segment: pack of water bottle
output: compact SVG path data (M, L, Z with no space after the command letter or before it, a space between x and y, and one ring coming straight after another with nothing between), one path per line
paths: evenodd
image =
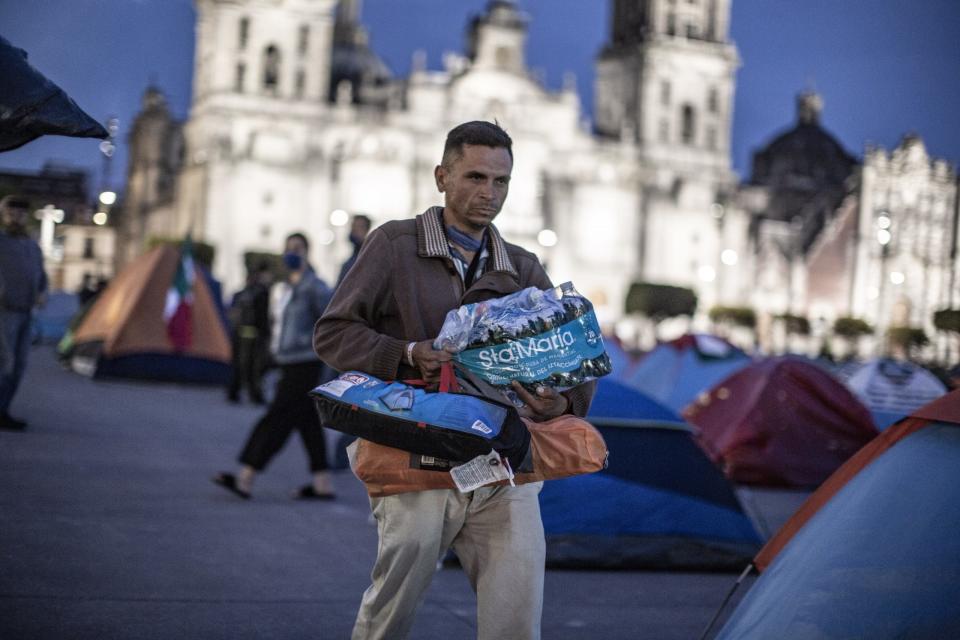
M531 287L503 297L466 305L449 312L434 345L436 349L447 348L456 353L454 361L488 383L500 387L506 387L516 380L532 392L540 385L563 390L610 373L613 367L603 345L601 333L592 304L568 282L546 291Z

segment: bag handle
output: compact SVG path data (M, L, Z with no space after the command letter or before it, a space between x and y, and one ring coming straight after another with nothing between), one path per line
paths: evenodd
M439 387L439 392L448 393L461 393L462 389L458 380L454 369L453 362L446 362L441 364ZM421 387L427 387L428 383L421 378L416 379L405 379L401 380L402 383L410 386Z
M452 362L445 362L441 364L439 391L443 393L460 393L461 391L460 385L455 373Z

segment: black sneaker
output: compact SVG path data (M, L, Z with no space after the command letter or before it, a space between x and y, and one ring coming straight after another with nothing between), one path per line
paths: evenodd
M12 431L24 431L27 427L27 422L25 421L14 418L7 413L0 415L0 429Z

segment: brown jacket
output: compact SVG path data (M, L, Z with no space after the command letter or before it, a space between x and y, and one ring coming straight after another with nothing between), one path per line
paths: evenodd
M448 311L465 304L503 296L531 286L546 289L552 285L536 256L520 247L505 242L494 227L490 226L491 252L485 273L466 291L450 256L441 221L442 207L433 207L414 219L390 221L370 233L355 263L337 289L325 312L315 326L313 347L323 361L339 371L358 370L386 380L421 377L405 363L405 349L409 342L433 339L438 335ZM565 392L570 402L570 412L581 417L587 413L595 385L592 381Z

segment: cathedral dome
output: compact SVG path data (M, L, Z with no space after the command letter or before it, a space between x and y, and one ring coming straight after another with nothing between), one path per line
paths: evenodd
M394 78L390 70L377 54L364 44L334 45L331 62L331 100L336 96L336 91L342 81L347 81L352 86L354 102L362 102L361 98L364 94L364 89L385 86Z
M764 148L754 154L751 179L751 183L783 189L806 191L818 191L825 187L837 187L842 185L857 163L856 159L848 153L836 139L819 124L819 115L822 108L822 100L816 93L804 92L797 97L798 122L793 128L777 137Z
M349 85L352 102L359 104L385 103L388 96L388 89L394 75L380 57L370 48L367 32L359 22L359 6L357 2L346 2L339 6L334 27L334 43L331 60L329 100L336 102L338 93L345 82Z

